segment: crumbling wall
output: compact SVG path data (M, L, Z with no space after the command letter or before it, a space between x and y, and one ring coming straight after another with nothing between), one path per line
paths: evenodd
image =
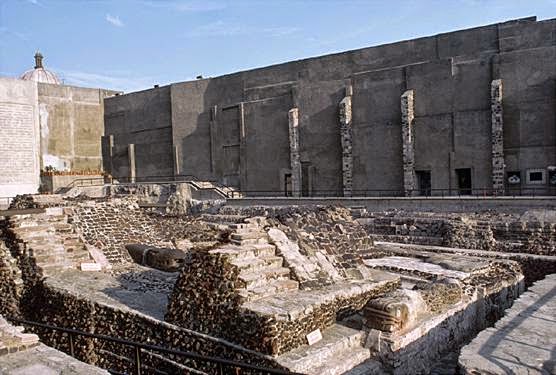
M398 279L382 283L380 286L367 288L356 286L357 294L350 290L338 294L333 298L326 298L322 292L315 291L312 308L285 319L278 315L274 315L271 308L266 313L250 310L248 306L242 305L237 289L239 269L231 263L225 255L203 251L192 251L190 260L182 270L170 297L166 319L170 323L231 340L249 349L272 355L281 354L306 343L306 334L316 329L323 329L331 325L343 314L361 309L368 300L398 287L399 283ZM296 303L296 298L303 297L292 297L292 303Z
M163 215L156 213L150 213L142 209L139 205L138 197L131 196L123 198L116 198L108 200L76 202L75 206L69 209L72 224L77 228L87 243L100 249L111 263L119 263L131 260L124 245L136 243L155 246L166 247L171 246L171 242L175 242L182 239L187 239L194 242L222 241L222 232L211 228L202 222L191 217Z
M17 260L13 258L0 236L0 315L11 317L19 316L19 302L23 288L21 276L21 272L17 265Z
M305 280L291 263L289 265L302 287L309 284L326 284L338 279L335 274L338 274L340 279L360 279L365 277L365 270L362 259L373 256L373 243L372 239L360 224L352 218L349 209L337 206L324 207L322 206L312 207L233 207L227 206L220 209L220 214L254 216L266 216L271 226L285 233L289 240L298 247L299 254L304 257L306 262L314 264L316 268L321 270L320 275L313 280ZM288 260L288 254L281 253L287 264ZM284 250L278 245L278 253Z
M61 288L47 279L28 302L42 308L29 311L27 316L32 320L109 336L205 355L238 360L263 366L278 367L272 360L262 355L244 349L223 340L191 331L150 317L133 310L126 310L88 299ZM117 344L86 338L76 338L74 347L77 358L85 362L123 372L133 369L133 349ZM69 343L66 335L55 332L36 329L44 343L69 353ZM183 371L179 366L172 365L171 361L144 353L143 360L145 366L172 373ZM194 361L174 358L173 361L195 369L214 373L217 369L210 365L195 363ZM144 373L154 373L154 371L144 371Z
M478 214L470 216L450 214L446 215L426 215L410 212L385 212L371 214L358 220L364 228L375 240L393 242L483 250L514 253L525 253L541 255L556 255L556 224L551 222L529 221L523 221L516 217L506 217L490 213Z

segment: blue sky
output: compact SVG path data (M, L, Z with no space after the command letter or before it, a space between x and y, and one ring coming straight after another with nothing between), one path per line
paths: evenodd
M556 0L344 0L204 0L0 0L0 76L16 76L33 67L33 55L38 48L45 57L45 65L57 73L68 84L131 91L169 83L194 79L197 75L212 76L304 58L391 42L534 15L541 19L556 18Z

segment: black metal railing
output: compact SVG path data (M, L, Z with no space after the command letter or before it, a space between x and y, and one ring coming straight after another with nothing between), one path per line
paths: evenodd
M75 357L75 338L86 337L106 341L134 348L134 356L133 361L134 365L133 374L142 375L142 350L161 353L175 356L196 361L205 364L215 365L219 375L224 374L224 370L228 368L234 369L235 374L242 374L241 370L246 370L266 375L302 375L300 374L283 370L268 368L240 362L188 352L166 348L154 345L146 344L105 335L91 333L74 329L59 327L47 324L12 317L7 319L14 323L40 328L53 331L58 331L68 334L70 356ZM113 374L121 374L119 371L107 369Z
M486 197L521 197L556 196L556 186L541 186L535 187L508 188L502 193L500 189L486 188L471 188L467 189L449 188L420 190L390 189L376 189L352 190L349 195L345 195L342 190L316 190L294 193L295 192L280 190L241 190L241 192L230 191L230 198L251 197L273 197L280 198L297 196L301 198L309 197L320 198L341 198L350 197L355 198L376 197L389 198L387 197L428 198L464 198L473 197L477 198Z
M213 190L218 192L224 198L230 198L233 189L225 185L220 183L216 180L208 179L200 179L194 175L170 175L166 176L146 176L128 177L130 176L116 178L111 176L83 178L75 179L61 190L66 191L74 187L90 187L111 185L114 186L126 186L140 184L159 184L181 182L185 182L191 184L198 190ZM212 187L204 187L199 185L199 183L207 182L213 185Z
M69 184L66 188L77 186L101 186L105 185L122 186L140 184L160 184L178 182L190 183L200 190L216 190L222 197L231 198L254 197L291 197L295 196L306 197L346 197L341 189L322 189L307 191L301 191L296 194L290 191L278 190L237 190L212 179L201 179L194 175L164 175L162 176L110 177L104 182L99 182L99 177L78 179ZM351 191L350 197L416 197L420 198L457 197L483 197L556 196L556 186L529 186L507 187L502 194L501 189L487 188L441 188L406 190L402 188L394 189L356 189ZM210 182L214 187L204 187L198 184L204 182Z

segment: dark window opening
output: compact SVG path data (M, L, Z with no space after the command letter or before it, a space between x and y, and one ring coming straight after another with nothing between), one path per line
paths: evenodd
M459 193L461 195L471 195L472 193L472 188L471 169L469 168L463 168L459 169L456 169L456 171Z
M542 182L543 180L543 173L541 172L530 172L529 176L529 180L532 182Z
M429 171L416 171L417 183L418 188L420 197L421 196L430 196L431 194L431 172Z

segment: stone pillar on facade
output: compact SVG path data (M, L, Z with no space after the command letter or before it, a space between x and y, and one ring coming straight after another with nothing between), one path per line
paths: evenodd
M291 174L291 179L292 197L298 197L301 195L301 174L302 176L301 168L299 144L299 113L298 108L293 108L288 112L289 132L290 158Z
M342 182L343 196L348 197L352 196L353 159L352 120L352 89L350 85L346 90L346 95L339 104L339 116L341 137L342 157Z
M404 191L405 196L411 196L416 189L415 159L414 138L414 90L407 90L401 97L402 130L403 175Z
M497 195L503 195L505 192L505 183L504 179L505 173L504 148L503 141L503 109L502 102L503 96L502 83L501 79L492 80L491 87L491 123L492 145L492 175L493 193Z
M129 182L131 183L135 183L136 181L136 170L135 149L135 144L129 144L128 147L128 153L129 173Z

